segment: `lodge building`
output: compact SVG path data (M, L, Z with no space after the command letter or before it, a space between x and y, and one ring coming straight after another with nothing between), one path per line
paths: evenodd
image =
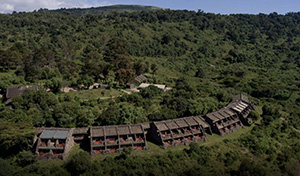
M73 146L74 145L74 141L72 135L72 133L73 129L61 128L46 128L48 129L43 129L37 140L36 153L37 154L39 159L64 159L68 156L67 155Z
M209 123L211 127L213 132L222 135L227 134L236 130L242 127L243 127L243 125L240 120L238 115L230 110L230 109L225 108L218 111L210 113L205 115L205 120Z
M187 117L176 119L161 121L150 123L150 128L149 139L153 141L155 143L162 146L164 148L166 148L170 146L174 146L182 144L186 145L192 142L206 141L206 132L210 133L210 129L209 125L205 122L201 116L190 116L192 117Z
M252 120L249 114L255 107L251 100L247 97L241 94L234 97L232 102L225 107L217 111L204 115L192 116L174 119L138 124L107 126L98 126L78 128L37 128L37 134L35 137L36 153L39 159L65 159L72 147L76 144L82 144L87 148L84 150L90 150L91 155L120 152L125 148L131 147L134 150L147 150L147 144L146 139L164 148L180 145L187 145L192 142L203 142L207 140L206 135L209 134L216 133L220 135L224 135L244 127L244 125L250 125Z
M255 110L255 107L252 101L247 97L242 94L238 95L236 95L233 99L233 100L228 106L229 108L238 114L241 120L244 124L249 126L250 125L252 124L252 120L250 115L249 117L249 113L253 110Z
M213 132L222 135L227 134L236 130L245 126L243 125L249 125L253 122L252 121L251 117L249 117L249 113L253 110L255 109L253 104L251 100L247 97L241 94L239 94L234 97L232 102L227 105L227 106L215 112L209 113L204 116L206 121L208 122L211 127Z
M84 142L85 142L89 135L89 127L83 127L81 128L75 128L72 135L74 139L74 141L76 144L80 144Z
M140 150L147 149L146 139L145 132L142 125L140 124L132 124L134 125L129 125L109 126L105 126L91 127L90 132L91 155L102 153L110 153L119 152L123 150L124 148L131 147L135 150Z

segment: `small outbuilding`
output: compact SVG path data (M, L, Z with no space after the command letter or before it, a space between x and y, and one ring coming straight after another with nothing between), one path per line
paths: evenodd
M34 85L32 86L24 86L14 87L10 87L6 89L5 100L6 98L5 104L7 104L11 102L11 98L16 97L14 96L22 95L25 91L26 90L33 90L37 91L38 90L38 86Z

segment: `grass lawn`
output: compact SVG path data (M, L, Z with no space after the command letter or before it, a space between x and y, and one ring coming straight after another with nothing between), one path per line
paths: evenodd
M207 135L207 141L203 143L201 143L201 145L210 146L217 144L215 143L223 142L225 139L230 140L239 138L240 136L249 132L254 128L255 124L253 124L249 127L245 127L230 133L223 136L222 136L215 134L211 135Z
M81 99L85 100L94 99L99 99L97 98L103 99L107 99L116 97L124 94L125 93L115 89L92 89L90 90L83 90L75 92L69 92L68 94L72 96L73 97L77 96L78 97Z

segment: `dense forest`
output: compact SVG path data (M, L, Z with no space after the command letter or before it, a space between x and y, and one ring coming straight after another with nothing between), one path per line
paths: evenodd
M128 12L119 7L109 11L97 11L98 8L49 11L45 9L29 13L0 14L0 94L4 95L7 87L25 85L40 85L39 91L25 91L23 95L12 98L9 104L4 104L4 97L0 104L0 175L171 175L295 175L300 172L300 18L300 13L291 13L280 15L276 13L255 15L243 14L224 15L183 10L173 10L145 7L134 8ZM92 159L87 152L81 151L70 156L67 161L38 161L32 152L34 148L32 143L36 127L77 127L101 125L131 124L203 114L219 109L231 101L232 96L242 92L248 95L255 103L259 117L248 132L232 139L225 139L210 145L193 143L183 150L170 151L151 155L138 155L128 150L116 156L108 156L103 159ZM96 82L109 85L107 92L116 91L119 95L109 99L101 99L105 92L100 97L84 98L79 92L65 93L60 92L60 88L69 86L88 87ZM153 86L143 89L139 93L123 94L118 90L125 89L127 83L133 83L134 78L141 74L146 75L149 83L163 84L173 87L172 91L165 92ZM92 90L81 90L87 92L92 94Z

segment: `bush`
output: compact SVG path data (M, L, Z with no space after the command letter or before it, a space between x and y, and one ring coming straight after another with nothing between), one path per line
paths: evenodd
M16 157L16 162L20 167L24 167L31 164L35 163L37 160L36 154L35 156L31 151L22 151L24 152L20 152Z
M83 174L88 171L90 170L92 164L90 155L86 152L81 151L73 156L69 159L65 166L67 170L72 174L70 175L79 175Z
M142 97L151 99L152 98L159 95L163 92L162 89L157 88L156 86L150 85L150 86L146 88L141 90L140 93L142 96Z
M260 117L259 113L258 112L254 110L255 111L251 111L249 115L249 117L251 117L254 122L258 120Z
M263 176L267 175L268 172L266 170L263 166L258 164L254 162L249 160L250 159L247 159L243 160L239 167L239 169L235 172L234 172L230 175L243 176L249 176L253 175L258 176Z
M13 167L12 169L11 165L7 164L9 163L4 160L0 158L0 176L9 176L13 175L14 171L13 173Z

